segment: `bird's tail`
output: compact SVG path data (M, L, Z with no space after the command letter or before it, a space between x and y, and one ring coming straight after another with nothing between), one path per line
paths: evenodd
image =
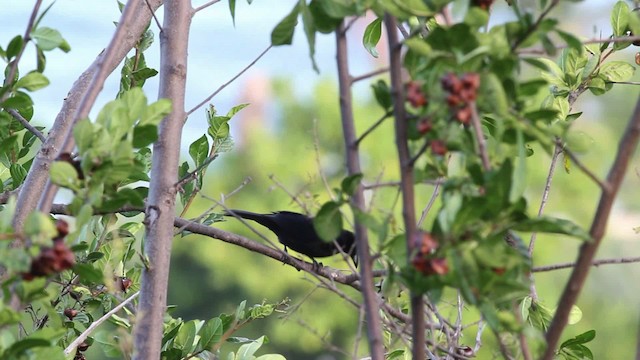
M245 219L254 221L270 229L272 229L275 225L273 220L271 214L263 214L251 212L243 210L232 209L228 209L223 212L223 216L237 217Z

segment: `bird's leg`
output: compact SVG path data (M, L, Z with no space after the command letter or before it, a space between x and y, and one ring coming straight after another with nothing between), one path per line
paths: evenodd
M310 257L313 263L313 267L312 267L315 272L317 272L324 266L321 262L317 262L314 257Z

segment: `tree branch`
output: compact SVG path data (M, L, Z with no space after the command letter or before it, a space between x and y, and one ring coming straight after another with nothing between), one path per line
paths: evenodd
M637 147L640 134L640 98L622 136L614 162L607 177L608 189L602 189L600 200L589 232L593 240L585 243L581 246L576 264L561 297L554 317L546 334L547 346L543 359L548 360L552 359L573 305L574 305L583 286L597 250L603 238L614 201L632 157Z
M589 266L593 266L597 267L601 265L615 264L634 263L640 262L640 257L634 257L632 258L621 258L594 260ZM577 262L568 262L570 263L565 263L550 265L534 267L532 268L532 272L545 272L563 269L572 268L576 266Z
M145 212L145 223L146 237L144 243L144 255L150 264L142 270L139 306L134 333L134 360L155 360L161 358L163 318L165 314L171 250L173 235L173 224L177 191L175 185L178 179L178 171L180 156L180 146L182 130L187 115L184 107L187 70L187 54L192 7L189 1L177 0L166 0L164 4L164 17L163 30L160 34L160 50L161 54L159 88L158 98L165 98L172 101L172 112L162 120L158 128L158 138L153 147L149 194Z
M357 255L360 261L360 269L362 292L364 300L364 304L370 355L372 360L384 360L384 355L381 320L379 313L379 306L374 285L372 272L373 262L370 255L368 234L367 229L357 216L354 216L354 229L356 240ZM336 30L337 62L340 108L348 174L353 175L361 173L359 150L354 122L351 91L351 82L348 65L346 32L343 21ZM349 202L354 210L362 212L366 211L362 183L359 183Z
M13 220L13 225L16 232L21 232L25 219L37 206L40 195L46 184L49 174L49 168L52 161L57 157L59 148L61 149L67 136L71 131L79 104L81 100L91 88L93 78L100 68L110 73L114 70L126 55L135 45L146 28L151 18L151 13L143 2L137 1L131 1L131 6L136 5L136 16L128 23L119 22L118 28L122 28L126 36L119 41L111 43L113 56L107 58L107 51L101 53L93 63L81 74L72 87L65 99L45 142L36 155L18 197L16 209ZM156 9L162 4L162 0L148 0L152 8Z
M221 91L238 78L250 68L257 63L257 61L261 59L272 47L272 45L270 45L261 53L250 63L228 81L223 84L210 95L202 101L197 105L188 111L187 111L186 115L188 116L207 103Z
M124 307L132 301L139 295L139 290L123 301L101 317L92 322L90 326L84 331L70 344L66 347L64 351L65 355L71 354L81 343L85 341L90 334L99 326Z
M384 17L384 23L387 31L390 61L391 91L394 105L395 139L400 167L402 198L402 210L407 242L407 254L409 262L414 249L414 240L417 234L413 178L413 169L410 161L411 157L408 146L408 133L401 73L402 69L401 54L401 48L397 31L397 20L387 12ZM421 360L426 358L425 347L421 339L425 339L425 323L424 306L422 294L412 292L410 296L412 319L412 336L414 340L412 348L412 358Z
M46 141L46 137L39 130L34 127L17 111L13 109L7 109L7 111L13 118L19 122L29 131L33 134L43 143Z

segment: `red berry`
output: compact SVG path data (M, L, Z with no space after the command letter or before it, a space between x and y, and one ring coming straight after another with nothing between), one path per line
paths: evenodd
M455 118L461 123L466 125L469 124L472 115L471 108L467 106L462 108L461 108L456 111Z
M406 95L407 100L412 106L416 108L424 106L428 103L425 95L422 90L420 85L416 81L412 81L407 84Z
M420 134L425 134L432 130L433 126L432 121L428 118L422 118L416 125L417 129Z
M72 320L77 316L78 312L77 310L69 308L66 308L63 313L69 320Z
M438 155L442 155L446 154L447 150L446 144L441 140L433 140L430 145L431 146L431 150L434 154Z

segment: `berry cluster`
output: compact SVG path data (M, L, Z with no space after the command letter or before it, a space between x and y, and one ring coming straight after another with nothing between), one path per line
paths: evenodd
M472 110L468 103L475 101L480 83L480 76L476 73L467 73L459 77L453 73L447 73L441 80L441 86L448 94L446 100L448 105L455 115L454 116L456 120L465 125L469 124L472 114Z
M56 220L56 227L58 232L57 236L52 239L53 243L53 247L42 247L39 255L32 259L29 272L21 274L23 279L29 281L37 277L43 277L58 273L71 268L75 263L75 257L73 253L64 242L64 238L68 233L68 224L63 220Z
M412 260L413 267L424 275L445 275L449 270L446 258L438 257L435 256L435 252L439 245L437 241L430 233L424 232L419 232L415 241L417 246L417 251Z
M406 100L415 108L419 108L427 105L427 98L422 89L419 83L415 81L410 81L406 86Z

